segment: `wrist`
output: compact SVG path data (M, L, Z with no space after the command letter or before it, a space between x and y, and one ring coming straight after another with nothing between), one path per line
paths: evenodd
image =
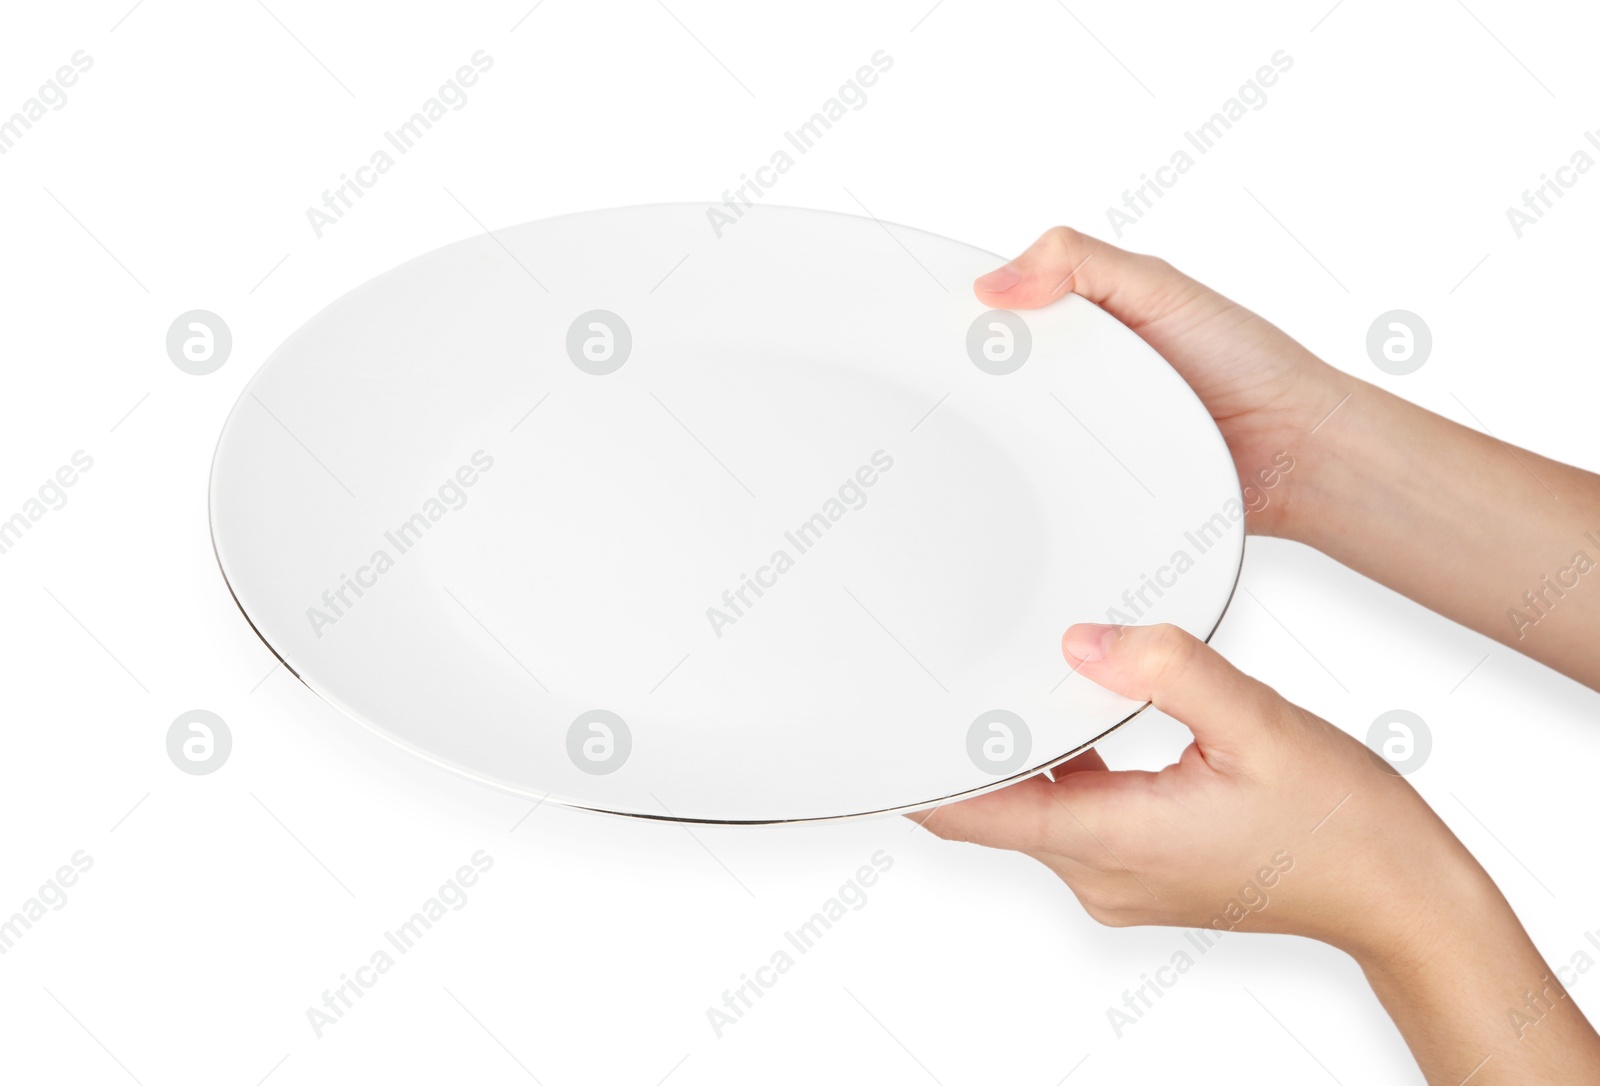
M1432 913L1423 922L1409 924L1401 935L1350 947L1373 990L1402 1033L1430 1082L1453 1086L1469 1079L1483 1084L1592 1081L1600 1062L1600 1040L1491 880L1479 869L1468 885L1438 885Z
M1290 539L1313 546L1321 522L1340 500L1341 475L1348 473L1350 457L1346 445L1355 426L1344 416L1374 388L1310 355L1307 366L1300 371L1291 393L1293 405L1283 411L1271 437L1262 446L1270 445L1275 463L1287 456L1293 466L1283 472L1269 503L1248 518L1252 534ZM1247 507L1251 479L1240 480L1247 489Z
M1352 933L1340 947L1354 958L1374 985L1406 990L1448 974L1439 964L1447 962L1462 964L1474 948L1483 948L1486 934L1502 931L1508 919L1520 935L1521 928L1504 897L1484 871L1468 855L1466 863L1456 864L1450 873L1430 871L1425 891L1399 901L1389 900L1374 904L1371 923Z

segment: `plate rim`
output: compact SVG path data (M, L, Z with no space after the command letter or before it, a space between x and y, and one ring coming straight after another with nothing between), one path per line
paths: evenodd
M927 811L1003 789L1054 769L1087 751L1149 709L1154 703L1147 701L1091 739L1049 761L986 784L935 799L864 811L788 818L726 819L615 810L556 798L551 790L542 795L460 766L417 747L349 709L313 685L271 643L242 604L225 568L217 542L215 475L222 445L233 416L249 395L251 387L282 346L281 342L255 369L222 420L206 478L207 532L214 560L232 602L254 634L288 673L325 705L408 754L455 775L498 792L534 800L536 807L548 802L563 808L625 819L717 826L766 826L832 823ZM744 210L795 212L855 219L910 231L983 252L1002 262L1006 259L981 247L923 229L867 215L786 204L758 204ZM495 230L458 238L400 262L338 295L296 326L291 338L312 318L377 280L453 246L484 237L495 238ZM564 212L512 224L510 228L599 213L675 208L703 208L722 205L703 201L656 201ZM1209 644L1232 607L1241 582L1249 531L1242 527L1238 560L1227 596L1203 642ZM1114 316L1083 295L1075 296L1116 320ZM1166 366L1172 366L1159 351L1149 347Z

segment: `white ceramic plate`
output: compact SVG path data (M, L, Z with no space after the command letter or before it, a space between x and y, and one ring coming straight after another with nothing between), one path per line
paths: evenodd
M1059 652L1060 633L1074 621L1169 621L1209 638L1234 591L1244 543L1239 484L1220 434L1185 383L1134 333L1077 295L1025 314L984 313L969 285L1000 258L932 234L841 214L759 206L726 223L705 205L660 205L569 215L473 238L420 257L352 291L307 322L257 372L226 422L214 460L210 494L213 542L231 592L262 639L312 691L403 747L463 774L533 798L635 816L726 822L809 820L924 807L1024 778L1081 750L1142 708L1070 673Z

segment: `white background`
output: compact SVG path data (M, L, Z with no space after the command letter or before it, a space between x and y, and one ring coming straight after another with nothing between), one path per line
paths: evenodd
M877 49L895 66L768 196L774 202L875 214L1009 254L1058 221L1109 236L1105 211L1280 49L1295 65L1127 236L1271 318L1333 363L1506 440L1595 467L1594 238L1600 173L1589 175L1519 240L1504 213L1598 128L1594 16L1573 3L1111 4L1098 0L790 5L630 2L340 5L125 1L10 8L0 35L0 117L16 108L80 48L95 65L1 160L4 398L0 402L0 513L8 517L80 448L95 466L0 563L6 747L0 765L0 913L10 914L80 848L94 866L0 961L0 1075L20 1081L216 1083L461 1080L486 1083L897 1082L1420 1081L1400 1040L1348 959L1297 938L1229 936L1119 1039L1105 1011L1184 944L1176 929L1101 930L1047 871L1022 857L943 843L898 818L809 827L689 830L527 805L410 758L323 705L275 663L233 606L209 550L204 482L220 423L249 375L290 332L338 295L410 256L491 227L620 203L714 199L761 163ZM1215 642L1234 661L1357 735L1392 707L1418 711L1433 729L1433 757L1411 779L1494 874L1552 963L1565 964L1600 924L1600 883L1591 864L1597 696L1294 545L1252 540L1239 597ZM455 912L319 1040L304 1015L478 848L496 863ZM880 848L895 860L863 909L848 916L720 1040L705 1013ZM480 48L495 64L454 111L319 240L304 214ZM1434 357L1415 375L1387 378L1365 356L1367 325L1391 308L1416 310L1434 329ZM181 374L164 353L166 326L193 307L217 311L234 331L232 360L207 378ZM192 707L217 711L233 728L233 756L211 777L178 773L164 750L168 723ZM1187 741L1184 729L1150 712L1103 745L1113 767L1163 765ZM1600 980L1580 978L1572 996L1600 1013Z

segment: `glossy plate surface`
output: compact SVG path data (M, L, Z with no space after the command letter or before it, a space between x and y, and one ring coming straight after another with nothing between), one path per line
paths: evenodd
M1077 295L1025 314L984 313L969 285L1000 258L939 236L858 217L760 206L727 223L702 204L587 212L508 228L426 254L354 290L308 321L257 372L226 422L212 467L212 540L230 590L262 639L313 692L409 750L472 777L533 798L624 814L722 822L797 821L921 807L1025 777L1088 745L1142 708L1069 673L1058 640L1072 621L1169 621L1209 638L1235 587L1244 542L1239 483L1220 434L1186 384L1137 335Z

